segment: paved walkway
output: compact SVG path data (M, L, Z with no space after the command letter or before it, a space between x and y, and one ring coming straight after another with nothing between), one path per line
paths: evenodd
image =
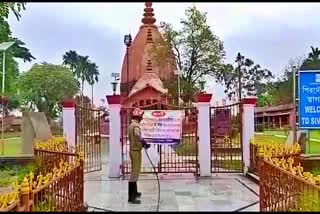
M191 174L181 174L177 175L171 174L161 174L160 179L161 193L159 210L162 211L259 211L259 199L258 195L259 187L254 183L241 175L233 174L214 174L209 178L198 178ZM128 195L127 191L128 187L128 180L116 179L111 179L107 177L108 161L106 156L103 157L103 171L91 173L85 175L85 199L89 206L89 210L97 212L106 210L115 211L156 211L158 191L156 176L152 174L145 174L141 176L137 186L142 193L141 199L142 203L139 205L128 204Z

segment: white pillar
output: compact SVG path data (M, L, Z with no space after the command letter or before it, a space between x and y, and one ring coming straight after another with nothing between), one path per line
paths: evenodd
M244 174L246 174L250 165L250 141L254 136L254 130L255 124L254 113L257 100L257 98L256 97L253 97L249 98L243 98L241 102L242 102L243 111L242 112L242 142L243 156L244 170Z
M121 106L121 99L120 95L110 95L112 96L107 96L106 95L109 106L109 139L109 168L108 177L112 178L116 178L120 177L121 167L122 162L121 145L120 139L121 135L121 118L120 114Z
M75 109L76 105L74 101L65 101L61 103L63 107L62 109L63 125L63 135L66 140L68 144L68 146L75 148L76 127Z
M212 94L198 94L197 97L198 122L198 135L199 139L198 146L199 158L200 176L211 176L211 153L210 132L210 101L212 97Z

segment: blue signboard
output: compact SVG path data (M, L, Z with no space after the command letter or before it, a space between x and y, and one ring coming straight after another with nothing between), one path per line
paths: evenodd
M299 86L299 104L298 113L299 129L320 129L320 70L305 70L303 71L299 71L298 88Z

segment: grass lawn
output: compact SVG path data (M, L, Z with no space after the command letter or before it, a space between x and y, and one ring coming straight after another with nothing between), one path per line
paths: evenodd
M5 132L4 135L4 139L11 138L17 138L22 136L22 132ZM0 136L1 138L1 134L0 132Z
M274 136L275 135L264 135L256 134L255 137L255 141L262 141L266 140L276 143L285 143L286 139L286 138Z
M320 154L320 142L312 141L311 141L307 144L307 148L306 149L308 154Z
M272 135L262 135L256 134L255 136L255 140L268 140L272 141L276 143L284 143L286 142L286 138L276 136ZM306 149L308 154L320 154L320 142L315 141L311 141L307 144L307 148ZM309 134L311 135L310 138L316 139L318 133L317 132L319 131L313 131ZM320 136L318 139L320 140ZM314 137L311 137L312 136Z
M269 131L264 131L263 133L267 135L286 135L286 136L290 133L288 131L284 130L271 130Z
M11 139L5 139L4 142L4 155L7 156L17 155L21 154L22 148L22 139L20 138L15 138ZM0 142L0 151L1 151L0 155L2 155L2 142Z
M310 138L315 139L319 139L320 141L320 130L313 130L309 132L310 136Z
M196 152L197 150L197 144L196 140L194 136L189 136L191 137L183 137L183 140L181 144L172 147L175 151L177 155L182 156L193 156L197 154Z
M241 169L242 167L242 161L240 160L215 160L213 161L212 159L212 166L216 168L221 167L219 168L224 168L226 170L233 171L237 171Z

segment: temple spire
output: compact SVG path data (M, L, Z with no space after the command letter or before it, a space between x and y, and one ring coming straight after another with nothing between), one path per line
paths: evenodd
M153 71L152 64L150 59L147 60L146 73L152 73Z
M145 6L143 17L144 16L142 19L142 23L146 25L148 24L152 24L151 25L155 23L156 22L156 18L155 20L153 11L154 9L152 8L152 4L151 2L147 2L146 1Z
M149 43L153 43L152 33L150 27L147 31L147 40L146 38L147 41L145 42Z

